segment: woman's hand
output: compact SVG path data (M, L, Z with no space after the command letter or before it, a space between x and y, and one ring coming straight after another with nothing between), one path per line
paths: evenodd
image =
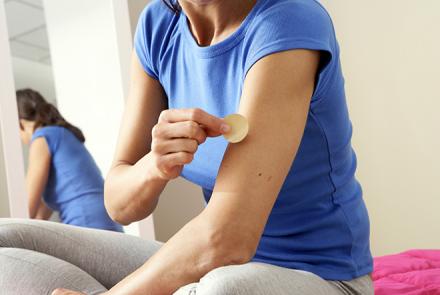
M165 180L173 179L179 176L184 165L190 163L193 159L194 155L197 150L199 145L206 141L206 137L215 137L223 134L229 131L230 127L222 119L209 114L201 109L172 109L162 111L159 117L158 122L152 129L152 135L151 152L155 167L157 168L158 177Z

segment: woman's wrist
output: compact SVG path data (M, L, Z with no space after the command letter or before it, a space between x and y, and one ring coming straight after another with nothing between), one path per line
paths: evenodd
M116 221L125 225L144 218L151 214L155 207L158 199L167 182L159 177L154 171L153 161L151 159L151 155L147 154L132 166L128 163L119 165L113 168L107 177L105 185L105 197L107 210L112 218Z
M151 151L146 155L134 165L135 177L138 178L143 187L154 185L152 186L159 185L165 185L168 181L168 179L163 178L160 172L156 166L154 156Z

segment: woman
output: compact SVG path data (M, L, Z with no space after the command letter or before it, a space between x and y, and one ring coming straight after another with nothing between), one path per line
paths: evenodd
M29 214L31 218L46 220L50 218L52 210L59 211L62 223L80 226L117 231L122 231L122 227L110 219L104 207L103 194L103 179L100 172L93 159L83 144L85 139L81 130L67 122L53 105L48 103L38 92L30 89L23 89L16 92L20 124L20 134L22 142L29 145L29 162L26 180L29 202ZM41 199L44 194L44 201Z
M180 175L202 187L207 207L163 245L145 241L142 252L136 242L113 236L105 239L119 248L109 247L113 260L107 261L102 256L78 251L61 253L57 257L82 269L70 272L68 276L78 278L76 283L46 284L76 290L57 289L52 294L153 294L332 294L373 294L371 278L372 262L369 246L369 222L359 183L355 180L356 159L350 143L352 131L346 104L338 46L330 18L325 10L314 0L181 0L177 3L154 1L141 14L135 39L135 52L132 59L132 82L114 163L105 184L105 203L111 217L121 223L128 224L152 214L160 194L168 181ZM238 112L246 117L250 125L248 136L240 143L228 144L221 135L231 131L222 118L229 114ZM98 248L103 237L87 234L88 247ZM133 255L138 255L137 263L132 262ZM74 234L70 229L55 229ZM141 259L146 262L139 268Z

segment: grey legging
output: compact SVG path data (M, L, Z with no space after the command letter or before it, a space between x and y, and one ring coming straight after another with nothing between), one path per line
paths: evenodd
M79 291L88 294L99 294L110 288L141 265L160 248L161 243L147 240L121 233L93 229L89 229L45 221L14 219L0 219L0 292L5 295L12 294L40 295L49 294L56 288L61 287ZM238 294L249 295L318 294L333 295L365 295L374 294L370 277L366 276L350 281L326 281L310 273L259 263L248 263L243 265L221 267L210 272L197 282L184 286L173 294L178 295L188 295L192 294L203 295Z

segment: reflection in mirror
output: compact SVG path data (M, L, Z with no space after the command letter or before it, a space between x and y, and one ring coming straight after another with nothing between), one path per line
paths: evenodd
M55 90L50 58L50 53L45 22L43 6L42 1L36 0L24 1L6 0L4 4L5 8L7 25L9 37L9 41L14 80L16 89L27 88L31 88L38 89L49 102L56 105L56 99ZM28 164L28 145L22 145L25 168ZM59 218L56 212L52 215L51 220L57 221Z
M56 99L54 83L50 58L50 53L42 1L23 1L7 0L5 4L10 45L15 84L16 89L31 88L36 90L42 94L49 103L56 105ZM24 144L25 162L27 167L27 159L28 147Z
M5 4L10 41L13 68L16 90L20 132L26 168L26 185L28 198L29 216L34 219L50 220L78 226L96 228L117 231L123 231L122 226L111 220L106 211L103 198L103 179L102 174L84 143L86 137L80 129L72 122L65 119L62 113L58 110L48 37L44 12L43 1L31 1L7 0Z

